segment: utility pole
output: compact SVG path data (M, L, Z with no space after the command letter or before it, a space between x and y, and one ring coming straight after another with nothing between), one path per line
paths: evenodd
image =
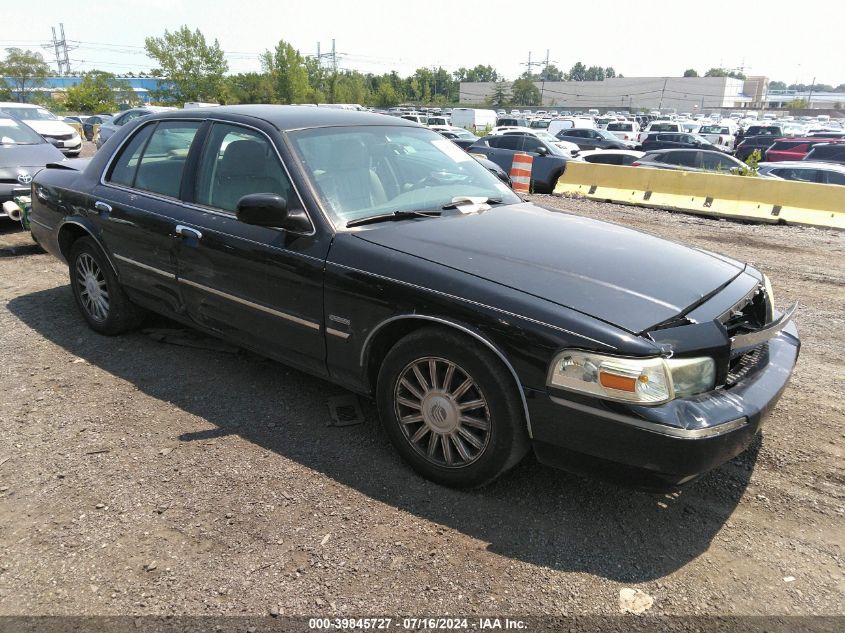
M658 111L662 111L662 108L664 96L668 80L668 77L665 77L664 80L659 103Z
M808 109L812 109L812 99L816 77L814 77L811 84L808 97L807 107Z

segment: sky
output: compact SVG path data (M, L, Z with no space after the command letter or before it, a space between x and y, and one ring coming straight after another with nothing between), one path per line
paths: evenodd
M651 3L610 0L577 3L540 1L464 0L431 3L363 0L263 0L148 0L129 2L125 0L33 0L26 10L4 15L0 48L16 47L42 50L46 61L56 68L50 28L63 22L73 71L99 69L117 73L149 71L156 64L143 53L144 39L184 25L200 29L210 42L216 38L225 52L230 73L260 71L258 55L284 38L304 55L330 51L334 37L339 68L379 73L395 70L405 76L419 67L443 67L451 72L462 66L491 65L509 80L524 72L530 51L532 61L549 60L565 71L579 60L588 65L612 66L626 76L680 76L689 67L702 74L711 67L724 67L791 83L845 83L845 68L837 49L845 12L842 0L805 0L798 5L772 0L766 3L726 1ZM795 20L808 27L795 37Z

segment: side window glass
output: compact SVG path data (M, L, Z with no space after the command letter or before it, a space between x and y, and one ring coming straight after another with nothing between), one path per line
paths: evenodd
M517 151L521 150L522 146L522 140L523 140L521 135L503 135L500 140L498 147L502 149L512 150Z
M539 147L543 146L543 143L538 139L531 137L524 137L523 151L536 153Z
M257 193L272 193L280 195L291 204L291 184L281 165L274 149L266 137L252 130L234 125L214 124L201 160L195 200L201 204L231 212L235 211L239 200L245 195Z
M153 132L141 157L134 183L135 188L175 198L179 197L183 173L189 149L200 126L200 122L164 121L158 124Z
M122 149L119 155L112 165L110 173L107 178L108 181L130 187L134 186L134 181L137 168L143 151L155 125L143 126Z

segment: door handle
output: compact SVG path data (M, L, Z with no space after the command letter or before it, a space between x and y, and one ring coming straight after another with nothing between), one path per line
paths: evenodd
M104 202L100 201L96 201L94 205L94 209L102 213L112 213L112 207L108 204Z
M181 225L176 225L175 232L176 236L184 238L192 238L198 241L202 239L202 233L199 231L190 227L185 226Z

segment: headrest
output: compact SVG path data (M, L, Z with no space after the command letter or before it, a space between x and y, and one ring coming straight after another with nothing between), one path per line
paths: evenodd
M249 140L238 140L228 144L224 152L219 171L221 176L230 177L241 177L245 176L258 177L263 177L267 170L267 163L270 159L267 155L267 146L260 142Z

